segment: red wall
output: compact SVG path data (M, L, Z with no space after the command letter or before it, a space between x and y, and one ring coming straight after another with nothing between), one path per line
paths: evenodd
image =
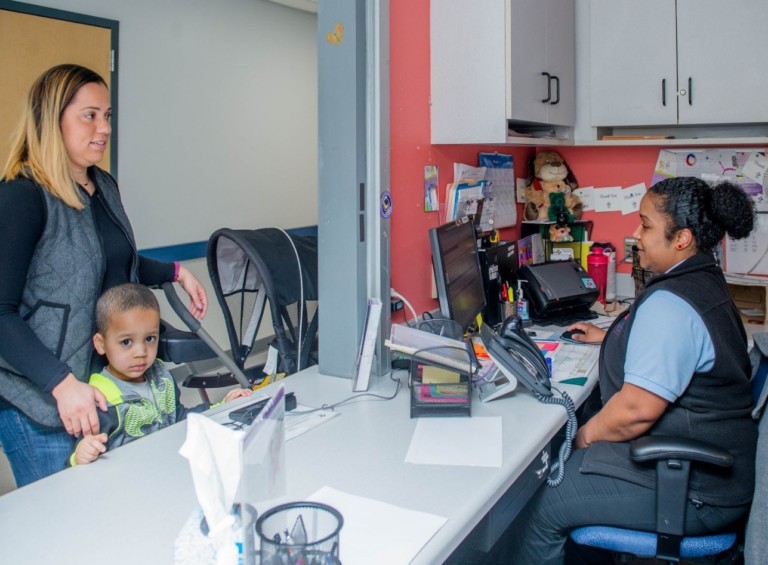
M432 276L428 229L445 222L444 212L424 212L424 165L438 165L439 197L444 200L445 185L453 181L453 164L457 161L476 166L479 151L496 151L511 154L518 169L534 151L529 147L430 145L430 108L429 0L394 0L390 5L390 32L391 190L393 197L393 212L391 218L391 286L408 300L419 313L437 308L437 301L431 298ZM517 239L520 229L503 230L504 237Z
M427 230L444 222L444 212L423 212L424 165L437 165L439 169L440 198L444 198L446 184L453 181L453 162L476 165L479 151L497 151L513 155L517 177L527 176L527 162L534 149L529 147L430 145L430 108L429 0L393 0L390 4L391 191L393 196L393 213L391 219L391 286L411 303L419 314L437 307L437 301L431 298L431 260ZM660 147L556 147L575 174L580 186L628 186L642 182L649 186ZM631 235L639 223L637 214L622 216L621 212L599 213L586 212L583 218L594 220L592 241L611 241L621 257L624 236ZM501 231L504 238L513 239L519 237L519 227ZM629 272L629 265L618 265L619 272Z

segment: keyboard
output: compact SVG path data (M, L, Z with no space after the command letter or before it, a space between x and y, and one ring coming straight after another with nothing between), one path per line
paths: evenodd
M597 313L591 310L587 310L579 312L569 312L558 315L547 316L543 318L535 318L534 323L541 326L554 325L564 327L580 321L586 321L594 319L598 317Z

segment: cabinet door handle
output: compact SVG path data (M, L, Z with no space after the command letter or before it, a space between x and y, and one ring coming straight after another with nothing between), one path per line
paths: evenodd
M662 101L662 105L666 107L666 79L662 79L661 83Z
M541 75L546 77L547 81L547 98L541 100L542 103L546 103L550 101L552 96L551 89L551 75L547 72L542 72Z
M553 74L551 78L555 80L556 84L556 98L552 103L551 101L551 105L555 105L559 103L560 99L560 86L559 77Z
M689 77L688 82L688 98L689 106L692 105L692 79L693 78Z

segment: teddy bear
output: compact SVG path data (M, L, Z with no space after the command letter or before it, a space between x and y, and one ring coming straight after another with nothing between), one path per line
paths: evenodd
M572 242L574 239L571 234L571 230L570 226L566 223L558 223L552 224L549 228L549 240L552 242Z
M536 154L529 168L531 175L526 193L526 203L524 209L524 220L554 220L550 215L557 215L557 210L550 214L550 194L561 193L565 195L564 205L570 221L580 219L583 207L579 197L573 194L573 190L577 188L578 184L575 178L560 155L554 151L543 151Z

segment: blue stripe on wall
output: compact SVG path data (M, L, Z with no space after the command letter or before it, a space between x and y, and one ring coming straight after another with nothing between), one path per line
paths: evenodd
M170 262L175 261L183 261L201 258L206 258L208 241L200 241L188 243L162 247L143 249L138 252L142 255L157 260ZM318 230L316 226L301 227L286 229L286 231L292 235L301 236L312 236L317 237Z

